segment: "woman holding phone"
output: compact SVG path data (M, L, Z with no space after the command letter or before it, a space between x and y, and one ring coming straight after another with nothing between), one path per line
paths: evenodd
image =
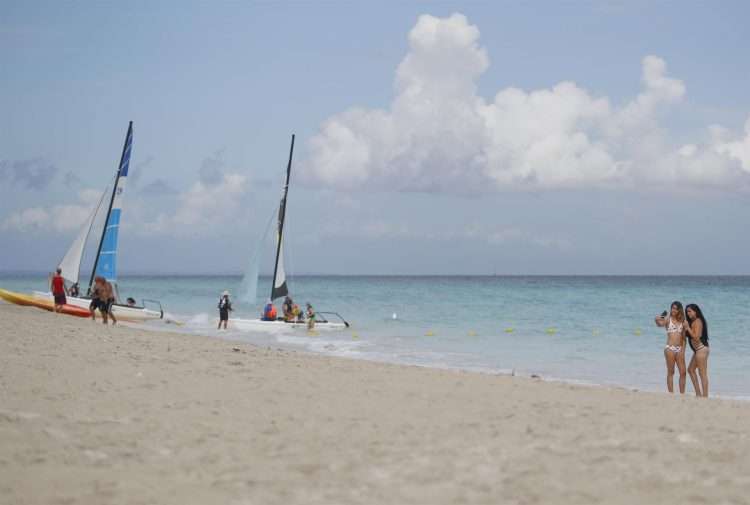
M670 393L674 392L673 378L675 365L677 366L679 373L679 389L681 394L685 394L686 378L685 351L685 315L682 304L678 301L674 301L671 305L669 315L666 311L654 319L657 326L666 328L667 336L667 341L664 349L664 353L667 370L667 388Z
M688 304L686 308L687 321L686 330L689 345L693 351L693 355L688 368L689 373L697 396L708 397L709 385L707 372L709 351L707 323L700 308L695 304Z

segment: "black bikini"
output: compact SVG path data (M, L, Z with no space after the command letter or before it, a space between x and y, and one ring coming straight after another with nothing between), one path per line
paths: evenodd
M687 340L693 352L697 352L695 351L705 348L703 347L708 347L708 336L706 335L701 335L700 340L700 341L702 345L697 349L694 347L693 342L693 338L691 338L688 334L688 336Z

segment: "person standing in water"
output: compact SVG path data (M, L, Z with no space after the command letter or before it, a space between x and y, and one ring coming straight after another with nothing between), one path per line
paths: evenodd
M262 320L267 321L277 321L277 312L271 300L264 307L262 316Z
M315 312L313 308L310 303L306 303L306 308L307 326L308 330L312 330L314 329L315 321Z
M221 329L222 323L223 321L224 330L227 330L227 325L229 316L229 312L233 310L231 302L229 298L230 294L228 291L224 291L221 296L218 303L219 315L219 321L217 329Z
M666 328L667 336L667 342L664 348L664 353L667 370L667 388L670 393L674 393L673 379L675 364L679 371L679 389L681 394L685 394L686 378L685 351L685 316L682 304L678 301L674 301L671 305L669 315L665 312L655 318L655 322L657 326Z
M294 305L290 296L286 296L282 306L283 317L286 322L294 322L293 305Z
M50 283L50 289L54 299L54 310L57 314L62 310L62 306L67 303L66 296L66 292L64 283L64 279L62 276L62 269L58 267Z
M709 352L707 323L700 308L695 304L687 304L686 309L687 323L686 328L687 340L694 353L688 367L688 372L691 378L692 383L697 396L708 397L709 388L709 384L707 372Z

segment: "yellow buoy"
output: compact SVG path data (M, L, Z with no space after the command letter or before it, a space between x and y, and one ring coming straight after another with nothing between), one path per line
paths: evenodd
M425 333L425 336L434 336L434 335L433 331L429 330Z
M636 328L634 332L635 335L638 336L642 334L642 332L640 328Z
M555 334L557 330L554 328L547 328L546 331L547 334Z
M475 336L477 335L476 331L471 330L468 332L468 336Z
M596 336L600 335L600 330L595 328L595 329L592 330L592 335L595 336Z
M512 333L514 332L514 328L511 327L504 329L505 333Z

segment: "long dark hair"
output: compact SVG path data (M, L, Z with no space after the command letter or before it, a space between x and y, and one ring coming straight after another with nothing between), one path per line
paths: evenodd
M686 314L686 318L688 322L692 324L692 320L687 315L687 310L691 310L695 312L697 318L701 320L703 328L702 329L702 334L701 339L708 339L708 334L707 323L703 315L701 310L698 305L694 304L688 304L685 308Z

